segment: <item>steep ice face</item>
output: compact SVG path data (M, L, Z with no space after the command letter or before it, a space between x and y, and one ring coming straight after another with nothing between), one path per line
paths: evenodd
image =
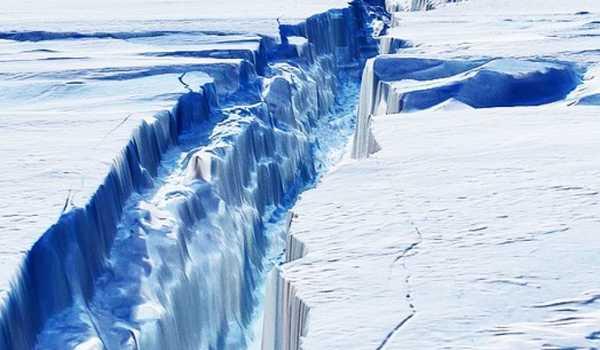
M255 316L271 238L266 226L284 213L306 186L310 186L344 142L353 125L352 102L341 113L335 103L345 101L347 81L371 49L363 4L359 1L350 7L310 17L304 22L286 25L305 40L282 40L281 45L271 39L249 35L208 32L186 33L175 31L134 33L31 31L7 34L13 55L30 55L32 60L15 60L3 68L16 88L0 97L8 105L20 92L54 109L56 115L93 114L102 109L120 116L130 108L150 107L138 116L115 120L101 117L101 124L112 126L103 137L123 136L126 123L141 122L113 162L94 169L99 182L91 181L75 202L69 194L59 220L33 245L36 236L30 235L31 250L25 255L13 285L3 291L0 312L0 348L154 348L158 349L237 348L247 346L247 330ZM33 116L39 106L23 103L10 110ZM60 49L75 53L87 45L86 55L55 56ZM119 45L120 53L102 51L114 44ZM177 92L161 90L169 84L178 88ZM125 99L104 95L111 90ZM73 63L65 71L62 60ZM153 92L148 97L139 91Z
M226 59L183 57L154 57L143 55L149 51L154 52L212 47L220 45L225 38L197 33L183 37L179 34L170 34L159 37L130 39L126 40L106 39L59 40L36 42L3 41L0 49L5 60L0 68L3 78L0 82L0 102L2 119L1 136L5 141L0 146L0 151L8 166L1 180L16 186L1 186L2 198L7 199L0 207L0 225L11 229L0 233L3 242L9 242L19 251L26 251L46 228L53 223L61 211L70 192L72 202L79 206L84 205L108 171L113 158L128 140L132 131L140 121L153 116L158 111L169 109L177 102L178 97L190 90L197 91L205 82L216 81L222 100L237 95L241 89L256 82L256 76L245 62L239 59ZM248 39L242 47L254 46L257 53L260 42L253 36L239 36L228 38L232 40ZM192 45L185 40L200 42ZM174 40L181 44L168 44Z
M361 82L361 90L359 104L357 114L357 124L353 141L352 157L357 159L365 157L369 154L374 153L380 149L372 134L371 127L372 107L376 97L374 94L376 90L374 86L378 85L374 74L374 60L370 59L365 65Z
M373 77L363 81L363 89L369 89L372 96L368 107L361 109L357 132L357 142L354 147L356 157L364 156L374 141L365 136L370 132L361 130L361 125L367 125L371 115L379 115L430 108L450 100L474 107L522 105L534 105L566 99L567 104L596 104L595 92L594 66L598 64L598 55L593 55L598 27L593 24L589 13L599 6L582 0L567 6L557 1L545 5L552 17L534 13L535 6L518 6L509 1L501 2L464 2L419 15L405 12L392 13L391 26L380 40L383 53L395 53L378 57L373 66ZM515 8L523 10L527 15L515 12Z

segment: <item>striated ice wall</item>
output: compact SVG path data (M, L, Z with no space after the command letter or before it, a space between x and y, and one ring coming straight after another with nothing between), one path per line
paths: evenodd
M309 308L297 294L292 282L286 279L280 267L275 267L269 274L265 299L261 350L296 350L301 349L301 337L306 334L309 315ZM338 32L335 37L342 42L352 37L360 39L356 43L365 56L371 56L377 53L378 49L374 37L382 31L377 25L383 21L379 16L385 12L383 1L369 1L362 5L365 10L361 15L368 17L373 26L369 32L364 32L369 36L358 36L350 34L345 27L345 33ZM293 236L288 234L285 251L285 258L282 263L290 262L301 258L306 254L305 245ZM303 28L307 26L319 27L317 16L296 27L286 28L289 33L304 33ZM338 58L345 57L355 49L351 44L347 48L335 50ZM366 110L362 103L357 109L359 117ZM366 100L362 93L370 90L361 88L360 102ZM369 59L363 72L369 71L368 67L373 61ZM361 68L365 62L357 62L352 64ZM340 28L340 19L335 19L335 27ZM364 73L362 77L364 85L369 75ZM292 217L288 216L288 231ZM362 120L358 117L357 121Z
M118 224L127 201L134 193L139 192L151 184L157 172L164 153L178 143L178 137L192 125L199 124L208 119L215 110L217 102L214 84L208 83L196 92L191 92L181 97L176 107L171 111L162 112L141 124L114 163L104 182L84 207L75 209L63 215L57 223L51 227L31 249L22 265L20 273L13 282L13 287L2 302L0 317L0 349L30 349L35 345L37 335L51 317L75 304L87 305L95 293L95 279L107 269L109 255L118 231Z
M308 329L309 308L298 295L292 281L285 278L284 273L278 266L270 272L267 286L268 286L265 297L265 306L263 323L262 350L296 350L301 349L301 337L305 335ZM286 257L284 263L288 263L301 258L307 253L305 249L304 243L296 239L289 232L289 224L286 246Z
M362 66L364 56L374 52L368 26L369 15L363 2L355 1L350 7L317 15L297 25L282 26L282 45L276 45L267 39L253 60L240 64L241 85L230 88L227 82L206 84L182 96L174 108L147 119L134 133L91 200L83 207L69 211L33 246L0 306L0 349L62 348L95 349L237 349L245 346L244 332L252 317L256 303L255 289L264 271L264 256L269 243L263 227L277 209L290 206L301 190L313 182L317 174L315 161L316 133L320 118L332 112L340 85L347 73ZM216 81L227 74L215 71ZM305 38L301 40L289 40L288 36Z

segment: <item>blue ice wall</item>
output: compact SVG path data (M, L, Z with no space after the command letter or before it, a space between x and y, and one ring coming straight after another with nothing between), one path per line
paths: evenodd
M282 34L305 37L304 44L291 44L285 39L280 46L266 37L252 60L241 64L236 94L225 94L230 88L210 83L182 96L172 110L159 113L150 121L143 122L117 157L103 182L86 206L68 211L40 238L27 255L7 297L0 306L0 349L54 348L69 349L81 344L109 349L217 349L243 347L244 343L232 343L249 323L256 303L254 292L263 272L263 261L268 242L263 226L277 208L288 206L315 177L316 130L322 117L333 111L339 86L348 74L363 64L365 56L371 54L373 42L369 40L368 16L365 3L356 1L350 7L314 16L295 26L282 27ZM211 72L227 85L228 71Z
M178 136L192 125L206 120L217 107L216 92L213 84L207 84L200 91L183 95L174 110L156 115L152 123L142 122L128 143L116 158L107 176L85 207L75 209L63 215L56 224L52 226L30 250L1 310L0 319L0 348L5 349L28 349L34 346L37 334L50 317L76 302L88 303L94 292L94 279L105 270L108 257L123 210L123 206L132 193L137 192L150 185L165 151L177 143Z

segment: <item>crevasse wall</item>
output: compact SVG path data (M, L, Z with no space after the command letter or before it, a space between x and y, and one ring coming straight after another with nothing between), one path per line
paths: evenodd
M301 349L301 339L308 331L308 320L310 316L310 309L297 294L292 281L287 280L279 267L275 267L269 274L265 299L262 342L262 350L296 350ZM285 259L282 263L290 262L303 257L307 252L304 244L288 232L285 252ZM386 15L383 1L366 1L367 11L370 15L369 21L383 23L382 15ZM368 57L375 55L378 50L374 40L374 34L383 32L373 27L373 31L368 31L369 37L362 40L370 44L364 55ZM367 96L362 96L373 89L361 88L360 103L358 110L357 123L365 120L360 118L361 114L365 114L367 107L371 105ZM363 73L362 84L374 84L369 73ZM373 138L373 144L368 145L367 149L377 148ZM368 72L371 60L368 60L364 72ZM370 131L370 130L357 124L357 129ZM298 27L288 29L292 32L298 32ZM291 214L288 218L288 230L291 223ZM360 67L364 67L364 62L360 62ZM365 82L366 78L371 80ZM357 151L353 150L353 154Z
M0 349L56 348L159 349L236 348L245 346L239 335L250 322L256 302L254 292L263 269L263 258L268 244L263 225L278 207L287 207L316 176L314 128L318 127L320 117L331 112L344 69L361 68L363 56L374 52L366 26L369 17L365 4L357 0L350 7L314 16L293 27L293 35L306 38L304 44L261 45L257 70L266 76L257 76L252 63L244 62L243 96L223 107L218 103L220 86L210 83L181 97L173 110L162 112L142 124L116 159L103 183L85 206L71 210L44 234L27 255L9 293L0 306ZM282 27L284 37L292 34Z
M198 91L182 96L174 109L157 114L152 121L143 123L133 134L129 142L118 156L105 179L85 207L75 209L62 216L58 222L49 229L28 253L6 299L2 301L0 317L0 348L5 349L28 349L34 346L37 334L50 317L74 303L88 303L94 292L94 280L106 267L106 261L117 231L117 224L123 211L123 206L132 193L139 191L150 184L165 151L177 143L177 137L191 125L200 123L210 117L217 104L214 84L207 84Z
M374 73L374 59L369 59L365 65L361 82L360 97L357 115L357 124L353 140L352 157L356 159L365 158L369 155L377 151L379 147L372 133L371 126L371 120L377 92L377 88L379 81Z
M263 323L262 350L296 350L301 349L301 338L307 334L308 330L308 321L310 309L304 302L301 297L297 295L293 282L285 278L283 271L278 266L270 272L267 287L265 298L265 306ZM293 235L289 234L289 224L286 246L286 255L284 263L288 263L301 258L307 253L303 242L296 239Z

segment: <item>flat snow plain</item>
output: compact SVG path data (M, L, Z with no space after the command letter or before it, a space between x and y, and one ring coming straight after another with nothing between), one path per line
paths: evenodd
M72 205L83 206L105 176L114 158L128 141L134 128L144 119L151 117L158 111L170 109L186 89L179 81L180 74L187 73L183 79L193 90L206 81L214 80L221 95L234 94L240 81L240 59L193 57L186 55L162 55L168 53L224 50L257 51L260 35L277 35L277 18L293 22L327 10L346 6L345 1L335 0L301 2L290 0L273 2L267 1L230 1L218 3L205 1L70 1L7 1L0 3L0 156L2 163L0 178L0 293L9 288L9 283L24 255L43 232L56 222L68 197ZM51 37L53 33L66 34L64 38ZM74 33L88 36L84 38L69 37Z
M600 341L600 286L597 282L600 219L598 203L600 196L600 109L594 101L598 90L598 3L587 1L471 1L423 13L397 13L389 35L410 42L412 47L398 50L397 57L474 60L496 58L552 60L572 64L582 76L580 85L562 100L540 106L473 109L453 99L426 110L373 117L373 134L382 150L363 160L345 160L314 189L304 194L296 207L291 234L306 245L306 256L283 266L283 276L295 286L298 295L310 308L308 332L302 340L302 349L552 349L597 348Z

